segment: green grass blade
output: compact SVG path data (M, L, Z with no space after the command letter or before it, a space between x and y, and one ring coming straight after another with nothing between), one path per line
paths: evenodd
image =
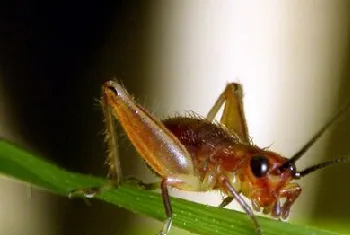
M68 172L8 142L0 139L0 172L12 177L32 184L55 193L66 197L69 191L75 189L101 185L106 181L99 178ZM248 217L244 214L236 211L211 207L180 199L172 198L172 202L174 215L174 225L192 232L205 235L255 235L253 227ZM144 215L160 220L164 220L164 210L159 192L146 191L131 185L121 185L118 190L112 190L106 191L97 196L97 198L118 206L123 207L136 213ZM282 222L263 217L259 217L258 219L262 227L264 235L333 235L337 233L329 232L314 228Z

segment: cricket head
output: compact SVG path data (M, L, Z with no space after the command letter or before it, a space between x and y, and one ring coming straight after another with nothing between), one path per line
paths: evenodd
M287 219L291 207L299 196L301 192L301 187L294 181L300 179L309 174L332 165L350 162L350 157L341 157L321 163L312 165L302 170L297 170L296 163L316 142L332 124L350 108L350 102L349 102L332 118L298 151L289 159L277 153L257 148L249 153L249 157L246 158L245 166L239 174L241 185L241 191L243 195L251 199L252 206L254 210L259 211L262 209L263 213L268 214L283 219Z
M246 166L242 168L244 172L240 172L241 187L241 191L243 195L251 200L252 208L256 211L261 211L265 214L269 214L272 216L284 219L288 217L290 208L296 199L301 193L301 189L299 185L293 182L297 173L295 165L291 163L286 168L280 169L288 160L288 159L274 152L264 150L260 150L250 155L247 159Z
M295 201L299 196L302 190L300 186L295 181L311 173L329 166L340 163L350 162L350 157L341 157L333 160L310 166L300 171L296 168L295 164L299 157L299 151L289 159L284 157L277 153L270 151L260 150L246 158L245 167L241 167L242 171L238 173L241 183L241 191L243 195L251 200L252 208L256 211L261 211L265 214L269 214L274 217L282 219L287 219L291 208Z

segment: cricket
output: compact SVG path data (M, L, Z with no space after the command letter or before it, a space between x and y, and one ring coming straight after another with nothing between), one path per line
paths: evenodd
M91 198L104 189L118 186L123 181L118 149L118 140L115 126L118 121L139 154L149 166L160 178L160 182L151 184L160 187L166 218L158 235L168 235L172 225L172 208L168 188L174 188L187 191L200 191L219 190L225 195L219 207L225 207L235 199L250 218L256 233L262 235L262 230L253 211L261 212L278 219L286 220L295 201L301 195L302 189L295 181L313 172L335 164L350 162L350 157L343 157L310 166L300 171L296 168L295 164L324 133L331 125L349 109L350 101L344 106L303 146L291 157L287 158L280 154L257 146L250 139L243 106L243 92L242 85L237 83L228 83L205 118L194 114L169 118L161 120L155 117L138 103L134 99L118 81L108 81L102 87L102 106L106 131L105 136L108 152L107 159L109 167L108 176L109 183L96 188L75 190L71 193L82 193L86 198ZM220 121L214 121L221 107L223 111Z

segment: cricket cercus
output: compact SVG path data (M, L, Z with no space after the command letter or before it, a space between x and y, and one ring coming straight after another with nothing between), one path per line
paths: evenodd
M291 207L302 191L301 187L293 181L322 168L338 163L350 162L350 158L339 158L311 166L301 171L296 170L295 163L322 135L331 124L337 119L350 107L350 102L345 106L296 153L288 159L279 154L265 148L261 148L252 143L249 135L244 113L242 99L242 85L235 83L228 84L215 103L205 118L195 115L181 116L160 120L155 117L132 98L121 84L115 81L107 81L102 88L102 104L106 129L106 141L108 146L109 178L108 187L104 185L91 189L79 189L72 191L73 194L82 193L87 197L92 197L102 189L116 186L122 181L118 149L117 137L115 131L115 119L119 121L126 134L140 155L150 167L161 179L160 186L166 217L163 227L158 234L167 235L172 225L172 209L171 202L168 192L168 187L190 191L200 191L219 190L226 196L219 207L226 207L232 200L236 200L251 219L257 234L262 235L262 230L252 210L259 211L280 219L287 219ZM219 123L214 121L216 114L224 104L223 113ZM251 201L251 207L245 200L243 196Z

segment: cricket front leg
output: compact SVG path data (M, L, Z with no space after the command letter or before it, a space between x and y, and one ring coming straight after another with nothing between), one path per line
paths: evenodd
M224 198L223 199L219 206L217 206L223 208L225 207L231 203L234 199L234 197L232 196L228 196Z
M248 216L249 216L257 234L258 235L262 235L262 233L260 225L257 220L257 219L252 210L252 209L236 190L234 188L230 181L224 176L220 176L219 179L221 186L221 190L222 190L230 196L227 198L233 198L237 201Z
M237 83L231 83L226 85L226 87L223 93L221 93L214 105L208 113L206 118L210 121L214 120L217 113L224 104L225 104L222 116L220 122L222 124L227 128L234 134L238 136L243 143L250 143L249 134L244 112L243 103L242 99L243 93L242 85Z
M290 210L296 199L298 198L302 191L301 187L298 184L294 183L289 183L284 190L283 189L280 195L280 198L284 198L286 199L284 204L281 206L280 213L280 218L284 220L285 220L288 218ZM276 213L275 214L277 213L273 211L272 213Z

